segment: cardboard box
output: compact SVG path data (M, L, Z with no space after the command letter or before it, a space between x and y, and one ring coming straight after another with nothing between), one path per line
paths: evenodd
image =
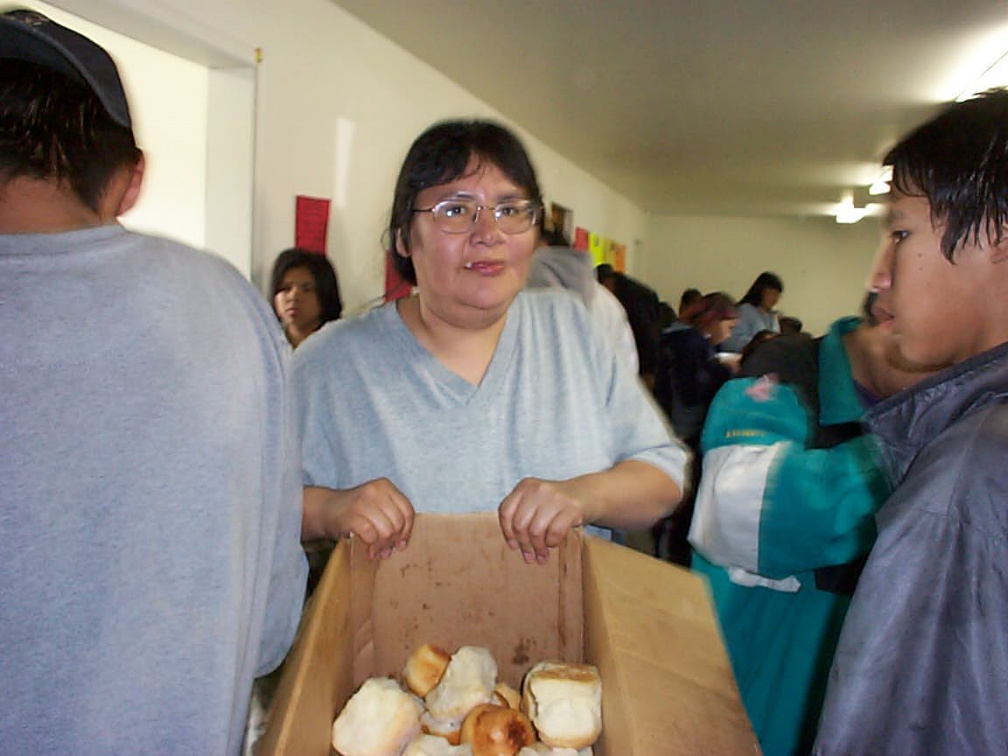
M528 564L504 543L495 513L457 516L419 515L408 549L384 561L371 562L363 549L353 542L339 544L308 607L274 702L269 725L257 752L290 756L328 756L332 721L350 696L368 676L398 676L409 653L422 643L432 643L452 651L463 644L489 647L499 664L499 677L516 688L530 665L543 660L587 661L599 667L603 685L603 732L595 747L595 756L646 756L759 754L757 743L740 701L704 583L690 572L608 542L573 531L545 565Z

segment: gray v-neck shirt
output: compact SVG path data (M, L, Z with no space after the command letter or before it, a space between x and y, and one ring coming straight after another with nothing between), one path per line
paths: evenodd
M522 291L508 310L506 324L483 380L477 387L443 366L414 338L392 303L349 320L331 323L308 339L294 354L294 384L302 439L303 483L345 490L381 476L389 478L410 500L417 512L461 513L494 510L520 480L526 477L560 480L607 469L622 460L633 459L652 464L682 484L687 454L675 439L638 378L619 359L596 328L582 303L566 291Z

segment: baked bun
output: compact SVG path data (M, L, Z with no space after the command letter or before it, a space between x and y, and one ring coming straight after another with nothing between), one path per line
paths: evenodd
M523 748L517 756L593 756L593 749L588 747L578 750L570 748L553 748L537 741L533 746Z
M422 707L414 697L404 691L395 680L387 678L369 678L353 695L335 720L332 730L332 746L342 756L400 756L405 745L419 734Z
M451 656L448 652L440 648L429 644L425 644L417 648L408 659L402 673L405 684L411 691L422 698L426 696L431 689L435 687L440 680L450 660Z
M412 741L406 748L401 756L472 756L472 751L470 745L452 745L443 738L426 734L422 734Z
M514 709L519 709L520 705L521 693L504 682L499 682L495 688L492 703Z
M423 732L430 735L436 736L447 741L450 745L458 745L460 742L460 731L464 717L460 717L452 719L440 719L435 717L425 710L421 716L421 727Z
M601 683L597 668L592 665L544 662L534 666L526 675L523 685L522 710L529 716L544 744L553 747L580 749L595 743L601 732Z
M462 646L453 654L441 679L425 698L427 710L435 718L441 720L462 720L474 706L491 701L496 682L497 666L492 654L486 648L470 646Z
M472 745L473 756L515 756L522 748L535 742L535 734L531 723L525 715L514 709L488 704L475 707L466 717L461 728L461 742Z

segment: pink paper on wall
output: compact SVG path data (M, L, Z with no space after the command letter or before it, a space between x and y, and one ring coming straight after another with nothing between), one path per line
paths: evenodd
M330 204L330 199L309 197L299 195L296 199L296 235L295 246L324 255L326 251L326 243Z
M584 251L589 251L589 232L585 229L581 227L576 227L574 235L573 248Z

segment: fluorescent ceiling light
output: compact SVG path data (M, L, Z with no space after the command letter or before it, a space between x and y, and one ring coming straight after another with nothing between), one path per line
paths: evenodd
M868 190L870 195L879 195L888 194L890 190L890 184L892 180L892 166L885 166L879 175L870 186Z

